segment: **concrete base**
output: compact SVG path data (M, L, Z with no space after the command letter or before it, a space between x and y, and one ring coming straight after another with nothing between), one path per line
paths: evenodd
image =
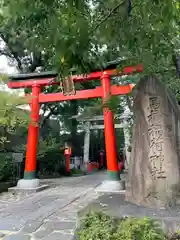
M8 191L13 192L38 192L43 190L49 187L47 186L49 185L41 185L40 187L40 183L39 179L20 179L18 182L16 187L9 188Z
M96 192L105 193L125 193L125 181L122 180L118 181L113 181L107 180L103 182L102 183L102 184L98 186L95 190Z
M20 179L17 184L17 188L25 189L36 188L40 186L40 180L38 179Z

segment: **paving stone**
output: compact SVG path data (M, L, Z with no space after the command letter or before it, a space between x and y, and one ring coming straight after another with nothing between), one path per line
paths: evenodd
M13 196L12 194L8 193L4 195L4 202L0 202L0 233L6 230L12 232L18 232L18 236L17 234L6 236L5 235L3 240L24 240L29 239L28 233L32 233L36 240L37 240L50 236L49 240L58 239L62 240L66 239L67 240L72 239L72 233L76 227L76 218L79 204L80 208L94 197L94 193L93 189L97 183L99 183L106 178L104 178L105 174L99 174L76 178L51 179L50 181L55 183L56 187L47 189L43 192L39 192L35 194L27 195L20 195Z
M5 235L5 234L0 232L0 238L4 237Z
M59 232L54 232L42 239L43 240L73 240L73 236L69 234L63 234Z
M15 234L13 234L5 236L3 239L4 240L29 240L32 238L30 236L21 234L19 233Z
M76 227L76 223L73 221L74 222L62 221L50 221L46 222L43 226L43 227L48 228L50 228L54 230L55 232L55 230L58 231L70 229L74 229Z
M24 194L15 194L8 192L3 192L5 193L1 193L0 196L0 202L3 203L3 202L6 203L10 203L17 202L24 199L28 197L28 195Z
M16 219L9 221L3 220L3 218L0 222L0 231L18 231L24 226L20 223L18 223Z
M30 221L26 223L26 224L21 231L27 233L31 233L35 232L38 228L41 228L39 227L43 224L42 223L41 221Z
M38 231L33 234L33 236L36 240L36 238L39 239L43 238L48 235L52 233L53 231L53 229L51 228L40 228Z
M62 220L63 222L63 219L69 220L71 222L76 220L77 215L77 211L75 212L71 212L71 209L69 213L62 213L60 212L55 214L51 216L50 216L48 220L53 221L58 221Z

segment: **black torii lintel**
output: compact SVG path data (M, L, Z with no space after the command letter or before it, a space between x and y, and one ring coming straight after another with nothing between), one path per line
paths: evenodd
M59 74L55 71L50 71L46 72L42 72L26 73L11 75L8 76L10 82L11 81L17 81L30 80L37 79L35 80L46 78L56 78L58 75ZM113 69L115 69L125 60L119 59L115 60L114 61L108 62L101 67L103 68L97 68L92 70L92 72L98 72ZM70 72L75 73L76 71L76 69L70 69Z
M30 80L37 79L35 80L46 78L56 78L58 75L58 73L54 71L50 71L48 72L32 73L30 73L11 75L8 76L10 82L11 81L17 81Z

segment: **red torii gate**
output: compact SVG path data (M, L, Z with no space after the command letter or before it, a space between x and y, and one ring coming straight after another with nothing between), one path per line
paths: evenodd
M8 87L13 89L22 88L32 88L32 97L30 101L31 107L31 116L30 114L31 121L29 125L28 134L25 168L24 175L24 179L21 179L18 183L18 187L26 189L29 188L39 188L39 181L36 177L36 156L38 140L38 126L40 115L39 116L40 106L41 103L51 102L55 102L71 100L95 98L101 97L104 103L110 96L129 94L132 90L132 84L118 86L116 85L111 85L111 77L114 76L130 75L131 74L144 71L142 65L135 66L129 66L124 68L121 72L115 69L96 72L91 73L86 75L79 75L71 76L74 83L78 82L82 82L94 80L101 80L101 86L93 89L75 91L77 92L73 95L65 95L62 93L48 93L50 94L41 93L41 87L50 85L59 84L56 80L57 74L52 72L42 73L20 74L21 75L9 76ZM107 108L104 108L104 127L105 141L106 151L107 165L109 180L117 183L120 179L118 167L116 144L113 114L111 110Z

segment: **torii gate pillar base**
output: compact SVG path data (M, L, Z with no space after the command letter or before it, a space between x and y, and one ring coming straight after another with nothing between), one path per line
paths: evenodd
M103 181L101 185L96 188L95 191L101 193L125 193L125 181L121 180L117 181L109 180L105 180L107 181Z
M8 191L16 193L19 192L24 192L33 193L41 191L49 187L47 186L49 185L40 185L40 183L39 179L20 179L18 182L16 187L9 188Z

